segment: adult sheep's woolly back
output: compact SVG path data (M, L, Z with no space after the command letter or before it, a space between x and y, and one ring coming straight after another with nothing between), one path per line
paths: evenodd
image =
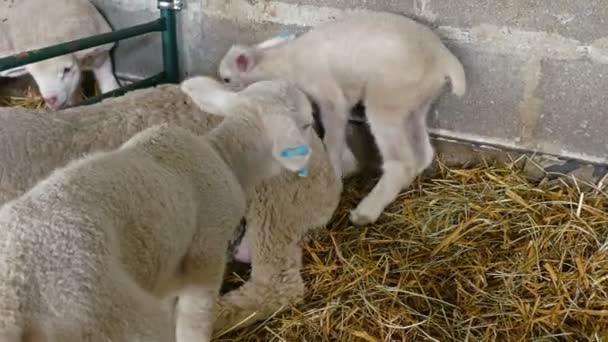
M1 41L7 41L0 48L0 57L45 47L112 31L111 27L93 4L88 0L25 0L12 2L7 8L6 18L2 24ZM92 70L102 93L117 89L119 85L113 73L112 63L109 51L114 47L115 42L102 45L0 72L0 77L18 77L29 73L34 79L48 106L55 110L70 104L74 95L80 84L81 72L85 70Z
M222 118L204 111L175 85L164 85L153 88L137 90L120 97L107 99L94 105L66 109L50 113L20 108L0 108L0 160L8 161L0 164L0 205L5 202L22 194L55 168L67 164L70 160L94 151L116 148L134 134L155 124L170 123L185 127L199 134L204 134L220 123ZM221 303L226 313L222 322L229 325L241 318L257 312L255 319L263 319L282 307L296 301L303 295L304 285L299 272L302 264L300 241L311 230L322 227L329 221L338 204L342 185L340 180L335 177L322 143L318 136L313 136L310 143L312 151L309 162L309 177L301 179L295 184L296 175L286 172L259 185L248 202L246 241L251 244L252 256L252 279L242 287L230 293Z

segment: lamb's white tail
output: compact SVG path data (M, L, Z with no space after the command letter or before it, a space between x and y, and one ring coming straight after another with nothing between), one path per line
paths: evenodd
M456 56L454 56L448 49L446 56L446 73L449 78L451 83L452 93L460 97L464 95L466 91L466 77L464 68L462 64Z

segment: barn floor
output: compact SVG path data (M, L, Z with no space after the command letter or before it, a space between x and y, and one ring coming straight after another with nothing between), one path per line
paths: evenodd
M450 168L440 165L438 174L432 177L421 177L390 206L377 224L361 228L348 224L348 213L367 191L369 183L353 179L345 191L341 205L332 222L305 246L305 268L303 272L308 288L305 301L266 322L218 337L217 341L485 341L574 340L599 341L608 339L608 194L590 186L584 191L581 184L567 183L562 179L531 181L516 166L480 164L474 167Z
M305 267L303 273L308 289L305 301L265 322L218 336L215 341L448 341L608 340L608 195L603 188L602 179L591 180L583 175L594 173L595 168L583 167L568 174L583 177L553 177L544 172L545 162L519 155L513 156L500 151L485 152L438 140L439 161L430 173L421 177L390 206L376 224L365 227L354 227L348 223L348 213L368 191L372 184L360 178L348 181L340 207L331 223L305 246ZM235 286L240 282L235 274L228 274L226 286ZM8 96L0 90L0 102Z

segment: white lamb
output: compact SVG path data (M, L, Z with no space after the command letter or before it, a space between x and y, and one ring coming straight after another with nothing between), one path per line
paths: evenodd
M311 106L303 93L286 82L270 81L253 84L235 98L228 117L207 135L199 136L184 128L166 124L151 127L135 135L116 150L93 153L58 169L20 197L6 203L0 210L0 341L80 341L92 339L98 341L207 341L211 338L214 308L223 278L229 245L246 210L246 197L260 181L278 175L283 168L304 175L310 155L308 144L313 119ZM179 295L176 332L169 313L160 301L173 294Z
M365 107L370 127L383 159L383 175L371 192L351 213L350 218L353 223L361 225L376 221L386 206L432 162L434 150L430 143L426 127L426 115L432 103L441 93L449 77L454 95L462 96L466 89L465 73L462 65L430 28L398 14L378 12L371 14L355 14L343 19L321 25L299 36L276 37L253 46L237 45L231 47L219 64L219 75L223 80L237 88L263 79L284 78L296 83L319 107L326 134L324 141L337 175L342 177L341 160L352 154L345 143L345 128L351 109L362 100Z
M207 113L225 111L232 94L215 89L209 79L202 77L188 80L183 83L184 93L177 85L163 85L153 88L136 90L120 97L107 99L93 105L71 108L49 113L19 108L0 108L0 160L11 161L0 164L0 205L22 194L56 168L65 165L70 160L93 151L116 148L134 134L155 124L170 123L188 128L198 134L205 134L222 122L221 116ZM304 293L304 284L300 274L302 263L300 242L307 233L323 226L330 220L339 202L342 184L333 172L321 140L313 134L310 144L309 176L301 179L287 171L258 185L248 202L246 235L240 246L251 251L252 276L247 283L224 296L220 302L223 310L217 325L218 329L228 327L251 315L249 323L266 318L277 310L301 299ZM194 101L204 106L206 111L201 110Z
M110 25L89 0L54 0L50 2L46 0L16 1L9 6L6 20L3 25L6 29L4 40L11 42L0 48L0 53L2 57L69 41L112 31ZM110 43L50 59L0 72L0 77L19 77L29 73L35 81L43 98L50 109L55 110L72 104L73 96L80 85L82 71L92 70L98 83L101 92L105 93L119 88L119 84L114 75L110 53L115 44Z

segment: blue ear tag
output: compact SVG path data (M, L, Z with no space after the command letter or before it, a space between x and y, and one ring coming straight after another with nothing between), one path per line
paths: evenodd
M300 145L293 148L289 148L283 149L280 153L281 157L290 158L288 157L300 156L304 156L308 154L309 153L309 149L308 145Z
M308 175L308 170L307 166L305 166L299 171L298 172L298 176L301 177L307 177Z

